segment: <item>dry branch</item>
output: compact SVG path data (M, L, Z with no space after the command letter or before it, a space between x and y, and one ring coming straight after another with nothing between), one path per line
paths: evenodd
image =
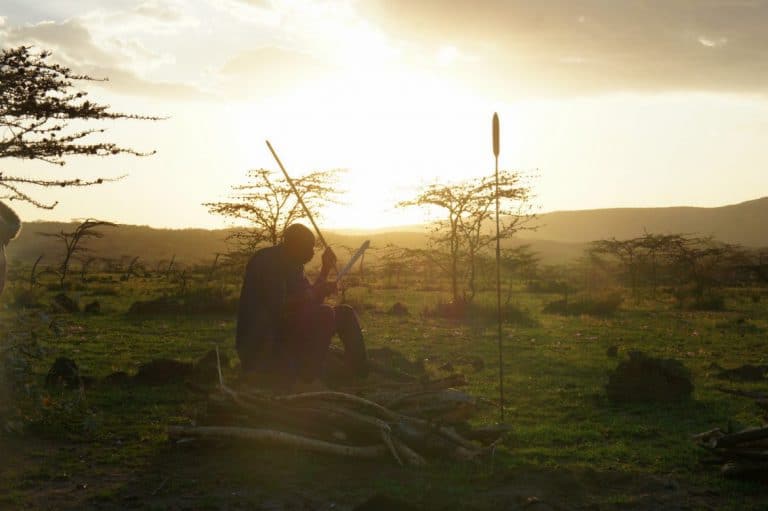
M356 458L379 458L388 451L384 445L377 445L358 447L332 443L291 434L280 431L240 427L222 427L210 426L200 427L178 426L169 426L168 433L170 438L185 438L189 437L208 438L232 438L255 441L260 443L284 445L300 448L316 452Z

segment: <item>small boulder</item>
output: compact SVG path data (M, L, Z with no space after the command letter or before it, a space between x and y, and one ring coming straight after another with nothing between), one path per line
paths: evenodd
M673 401L686 399L691 396L693 389L690 370L677 360L655 358L638 351L630 351L628 360L621 361L617 368L609 373L609 380L605 390L610 400L620 402L655 401Z
M84 311L85 313L94 314L99 314L101 311L100 302L97 300L94 301L89 303L85 306Z
M75 388L79 387L81 383L80 373L77 365L74 360L64 357L59 357L54 362L47 374L45 382L45 386L48 388L58 387Z
M141 364L136 374L133 379L134 383L142 385L160 385L183 382L193 371L193 364L182 362L172 359L160 358Z
M402 302L397 302L391 306L387 313L396 316L400 316L400 317L409 315L409 310Z
M123 371L117 371L108 375L102 379L102 384L106 385L119 386L126 385L131 382L131 378L129 374Z
M53 301L54 308L58 311L70 313L75 313L79 312L79 305L75 300L63 293L59 293L54 297Z

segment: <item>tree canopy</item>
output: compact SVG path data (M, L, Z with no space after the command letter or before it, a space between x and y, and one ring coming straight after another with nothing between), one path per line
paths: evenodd
M105 157L124 153L139 156L153 155L155 151L143 152L111 142L93 142L87 137L106 131L101 127L93 127L93 121L121 119L160 120L159 117L147 116L111 111L109 106L87 100L88 93L75 87L78 82L106 81L74 72L69 68L50 61L51 51L34 51L29 45L2 50L0 54L0 159L9 158L41 161L60 166L65 165L68 157L79 155ZM46 179L24 175L13 175L0 168L0 199L25 201L41 208L52 209L58 202L44 203L34 198L31 190L37 187L80 187L89 186L120 178L86 180L75 177L64 177L57 179ZM83 124L88 126L71 130L71 123Z

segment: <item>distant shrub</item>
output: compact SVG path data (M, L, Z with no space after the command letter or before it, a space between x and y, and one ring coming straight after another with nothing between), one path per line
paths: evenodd
M41 307L41 299L43 296L43 292L38 288L34 288L30 289L26 288L18 288L14 290L12 302L13 306L17 308L36 308Z
M491 323L496 321L497 317L497 308L495 304L480 303L460 301L458 302L445 302L439 301L432 307L427 307L421 312L424 317L440 318L461 321L475 321ZM538 322L530 314L527 310L521 309L512 304L506 304L502 306L502 321L508 324L512 324L520 326L537 326Z
M128 314L133 315L154 315L177 314L183 313L181 303L179 299L175 297L164 296L155 299L143 301L137 301L132 304L128 310Z
M567 284L561 281L555 280L532 280L526 286L526 290L531 293L562 293L567 288Z
M233 314L237 312L238 299L229 295L220 288L205 287L192 290L182 295L163 296L152 300L134 302L127 313L133 315L194 314Z
M743 336L747 334L757 334L762 333L764 329L750 321L750 320L744 317L739 317L716 323L715 327L724 332L727 331L735 331L738 335Z
M201 287L187 292L183 297L183 307L186 313L212 313L216 314L223 313L236 313L238 306L238 299L229 295L226 291L219 287Z
M548 314L571 315L609 316L615 313L619 308L623 300L621 294L617 293L610 293L603 295L594 297L580 296L574 297L569 300L556 300L545 305L543 312Z
M118 286L104 285L100 285L96 286L91 286L84 295L95 296L119 296L120 292Z
M703 291L690 287L684 287L673 290L673 295L677 301L677 307L683 310L700 311L722 311L726 309L725 304L725 297L721 292L711 289Z
M376 310L376 305L365 300L364 297L358 296L347 296L340 300L340 303L344 305L348 305L356 311L360 312L365 311L371 311Z

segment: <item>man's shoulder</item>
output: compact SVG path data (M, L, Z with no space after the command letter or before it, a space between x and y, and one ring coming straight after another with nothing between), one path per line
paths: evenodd
M250 268L256 266L261 267L266 266L277 265L281 259L281 249L280 245L262 248L256 251L249 261L248 266Z

